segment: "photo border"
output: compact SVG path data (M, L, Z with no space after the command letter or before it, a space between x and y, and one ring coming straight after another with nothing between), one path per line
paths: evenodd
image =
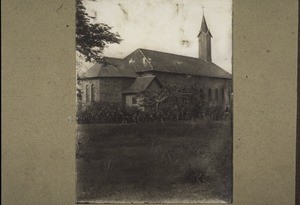
M76 100L75 85L76 81L75 64L75 1L68 0L36 1L4 0L0 2L2 7L2 111L2 204L75 204L75 178ZM233 205L262 204L295 204L296 137L297 79L298 1L264 0L241 1L233 0L233 64L234 114L233 126L234 150Z

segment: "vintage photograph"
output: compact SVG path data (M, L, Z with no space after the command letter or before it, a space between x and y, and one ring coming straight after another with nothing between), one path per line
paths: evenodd
M232 70L232 0L76 0L76 68L77 80L76 84L77 94L76 180L76 203L232 203L232 114L233 107Z

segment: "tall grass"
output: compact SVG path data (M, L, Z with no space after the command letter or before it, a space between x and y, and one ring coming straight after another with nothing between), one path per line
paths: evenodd
M200 201L206 198L215 198L229 201L231 197L231 142L231 124L227 122L189 122L182 123L176 122L166 123L124 124L104 124L82 125L78 126L79 144L77 164L78 180L78 199L83 200L103 200L108 202L112 200L123 201L168 201L178 197L183 200L196 200Z

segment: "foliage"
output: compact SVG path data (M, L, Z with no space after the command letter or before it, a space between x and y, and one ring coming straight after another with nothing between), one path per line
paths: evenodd
M134 123L151 122L174 121L187 121L199 119L218 120L225 120L229 119L230 114L228 111L224 110L223 106L209 106L189 103L177 104L171 101L164 103L159 107L161 108L157 112L153 109L150 108L145 110L144 111L136 107L132 107L124 106L118 103L98 102L91 103L87 105L78 104L77 119L78 124L86 123Z
M232 118L231 104L226 105L222 103L212 102L209 103L205 101L200 91L192 87L180 88L174 87L165 87L155 91L147 90L139 94L142 103L139 105L145 109L139 109L139 107L131 107L125 106L121 103L103 102L94 102L83 105L80 103L81 95L78 91L78 110L77 115L78 123L130 123L134 122L136 123L147 122L178 121L187 121L200 119L209 120L227 120Z
M162 199L174 202L174 196L180 194L181 198L187 201L200 201L209 198L229 201L232 193L230 188L232 180L230 147L232 142L231 129L231 122L210 121L197 123L187 122L145 123L141 125L132 123L128 124L98 124L78 125L78 138L80 146L78 157L78 200L97 199L121 201L127 200L156 202ZM108 166L110 164L109 173L107 176ZM201 183L204 179L207 183Z
M185 173L185 179L188 183L195 184L199 184L206 183L208 182L207 175L205 170L199 167L192 167L189 163L189 166Z
M156 91L146 90L139 94L142 100L141 106L143 106L152 111L157 119L177 121L178 120L208 119L215 120L229 119L231 115L230 105L225 105L222 103L213 102L207 103L204 99L203 93L199 90L193 87L178 88L175 86L171 87L166 87Z
M91 23L92 18L87 14L85 6L83 4L82 0L76 0L76 50L81 53L84 57L86 61L90 62L94 59L98 62L104 62L102 55L103 50L107 44L120 43L121 39L119 34L111 32L112 27L106 24L102 23Z
M100 102L96 102L84 106L80 106L78 107L77 116L77 121L79 124L84 123L128 123L137 122L138 120L138 116L140 116L142 111L135 107L125 107L118 103Z
M143 110L138 107L131 107L125 106L120 103L102 102L95 102L84 105L78 103L78 110L77 115L78 123L130 123L134 122L136 123L147 122L178 121L187 121L199 119L210 120L227 120L232 118L232 113L231 104L226 105L221 103L213 102L208 103L203 98L200 91L192 87L179 89L175 87L165 87L156 91L146 90L138 95L142 100L140 105L144 108ZM80 102L80 93L78 93L78 98Z

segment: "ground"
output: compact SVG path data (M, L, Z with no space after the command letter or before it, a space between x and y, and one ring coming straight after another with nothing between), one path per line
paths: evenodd
M230 121L200 121L195 122L154 123L138 124L84 124L78 125L77 166L77 202L164 202L230 202L232 195L232 133Z

